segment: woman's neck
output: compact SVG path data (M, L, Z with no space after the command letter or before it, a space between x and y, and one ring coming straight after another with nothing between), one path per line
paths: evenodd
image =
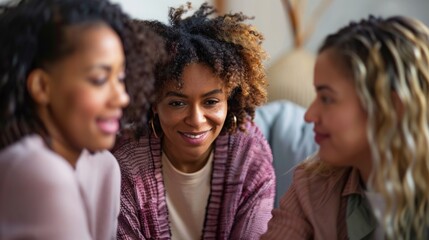
M369 179L370 175L372 171L372 162L370 161L366 162L368 163L364 163L359 166L355 167L359 170L359 174L362 182L366 185Z
M65 144L62 143L53 139L53 140L51 143L51 147L53 150L54 151L61 156L74 168L76 167L76 164L81 152L81 151L74 150L66 147Z
M164 153L167 157L171 164L178 170L184 173L191 173L196 172L202 169L207 163L209 159L211 151L212 151L212 147L210 147L205 153L200 156L193 158L187 158L182 155L180 155L175 152L174 151L163 144L162 148Z
M49 140L48 144L51 149L59 155L63 157L74 169L78 159L83 149L80 149L75 147L67 141L65 137L60 133L60 131L54 123L52 119L48 113L47 115L47 111L48 110L44 109L38 113L46 129L47 135Z

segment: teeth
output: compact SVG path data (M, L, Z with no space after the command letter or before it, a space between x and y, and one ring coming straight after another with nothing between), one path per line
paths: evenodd
M205 134L196 134L198 135L191 134L183 133L185 136L190 138L197 139L203 136Z

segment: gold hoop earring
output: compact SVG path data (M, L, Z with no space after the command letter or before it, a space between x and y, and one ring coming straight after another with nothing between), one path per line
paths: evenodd
M159 136L157 134L156 130L155 130L153 118L149 120L149 123L152 129L152 131L156 139L157 138L158 140Z
M234 131L236 130L237 126L237 119L235 115L233 113L232 116L232 123L231 130Z

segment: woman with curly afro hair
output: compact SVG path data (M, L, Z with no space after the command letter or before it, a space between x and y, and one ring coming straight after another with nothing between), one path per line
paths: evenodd
M156 69L155 96L146 126L140 133L137 141L134 136L121 138L113 152L120 164L122 176L121 209L119 218L118 239L257 239L266 229L274 202L275 182L271 151L267 142L253 122L255 108L266 101L266 78L263 66L265 53L261 47L262 37L255 28L244 22L250 18L242 14L228 14L215 17L213 8L204 3L198 10L188 17L184 17L190 5L170 9L170 26L154 21L135 21L136 25L148 26L164 38L168 59Z
M25 0L18 3L3 3L0 10L0 121L0 239L113 239L116 235L120 198L120 171L116 159L108 150L113 146L119 126L123 108L127 106L130 100L139 99L132 104L143 112L148 102L145 97L152 91L156 56L141 55L142 52L149 53L160 46L160 38L151 31L144 32L130 24L131 20L119 7L104 0ZM125 83L129 89L138 90L138 94L126 94ZM138 75L140 81L134 81Z

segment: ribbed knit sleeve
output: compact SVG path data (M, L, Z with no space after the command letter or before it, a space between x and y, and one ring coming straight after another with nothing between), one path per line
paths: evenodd
M285 195L281 199L279 208L272 211L273 217L270 221L268 231L262 236L261 240L270 240L291 239L298 240L313 239L313 230L311 225L304 212L302 204L310 204L307 202L301 203L297 193L297 179L295 179Z
M121 207L118 222L118 233L117 238L126 240L135 239L170 239L167 208L165 200L165 189L163 184L161 166L161 154L160 139L143 138L136 140L129 138L124 138L119 141L113 152L120 163L122 180L121 187Z
M267 142L258 128L254 125L248 124L246 131L227 136L221 136L217 139L215 153L215 158L212 187L212 194L208 208L209 212L213 217L207 216L203 239L259 239L260 235L266 231L267 227L267 223L271 217L271 211L273 207L275 191L275 176L272 164L272 154Z
M347 183L359 182L359 180L351 181L354 175L350 176L350 168L345 168L329 175L312 175L308 171L302 164L295 169L292 184L286 193L281 199L279 208L273 210L273 216L268 225L268 230L261 238L261 240L278 240L283 239L306 240L310 239L319 240L343 240L348 239L346 222L347 196L342 193Z
M275 193L275 175L272 163L272 155L271 150L258 128L251 127L248 131L252 135L249 140L249 145L242 143L238 143L238 146L249 146L237 153L237 157L242 158L244 166L248 169L247 173L243 177L243 182L245 186L243 190L242 197L235 219L232 231L229 239L259 239L262 233L267 230L267 224L271 216L271 212L273 208Z

